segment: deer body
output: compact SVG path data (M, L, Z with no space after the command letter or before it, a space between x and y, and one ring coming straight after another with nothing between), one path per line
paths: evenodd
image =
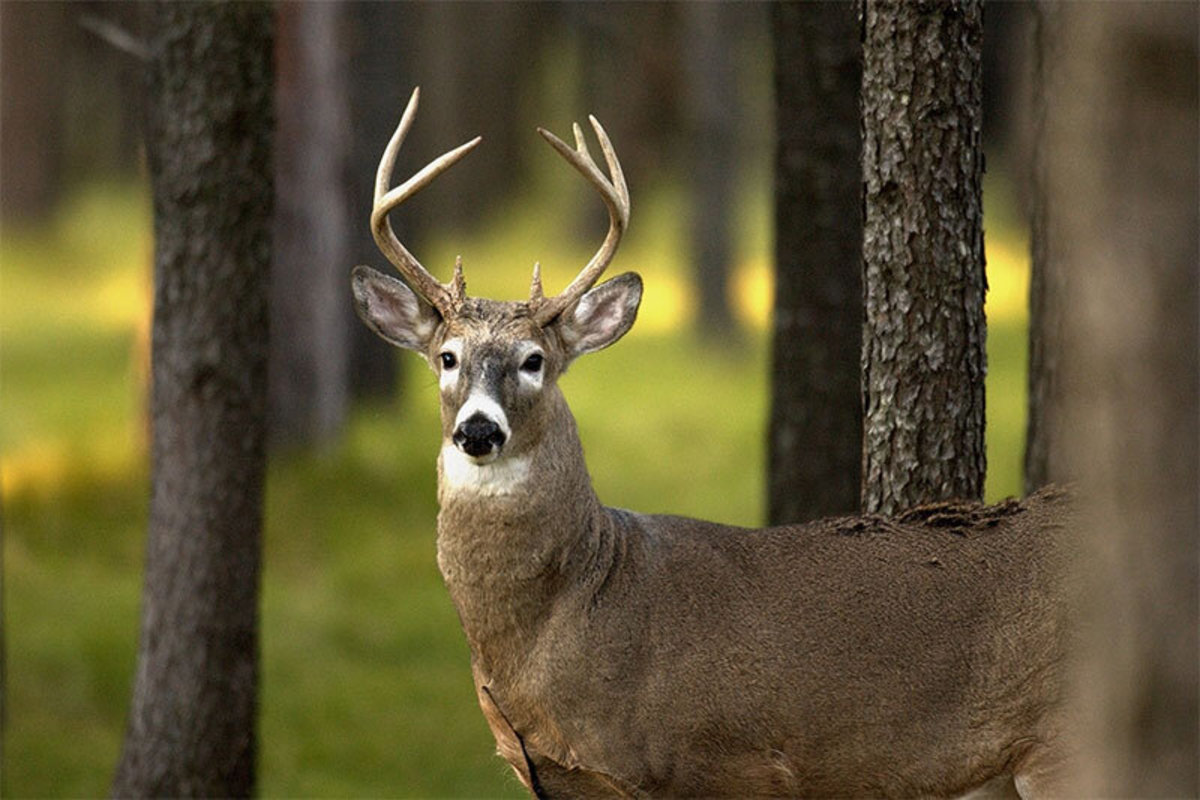
M671 796L955 796L1017 766L1038 741L1054 740L1066 632L1058 598L1048 593L1064 567L1055 521L1062 518L1063 498L1051 492L999 510L942 509L961 520L953 529L853 516L805 525L753 530L606 508L590 492L575 431L565 406L553 447L576 455L558 486L554 475L530 473L532 485L501 495L441 487L437 557L471 647L476 685L494 731L502 753L529 786L534 772L546 796L583 796L593 792Z
M535 796L957 796L1010 774L1024 797L1062 790L1065 721L1061 693L1069 623L1065 616L1066 498L1055 490L997 507L944 504L916 510L896 520L860 516L757 530L604 507L593 491L573 418L556 380L575 357L612 344L633 325L641 293L641 279L629 273L594 287L628 221L628 197L619 165L603 130L593 119L612 180L592 163L577 127L575 151L545 133L552 145L599 189L610 211L610 233L594 259L561 295L545 299L536 273L528 303L467 298L460 268L451 284L440 284L394 239L386 213L467 152L473 143L442 157L396 190L386 188L396 151L415 112L416 92L381 164L372 223L380 245L413 288L361 266L354 271L355 302L364 321L386 340L422 354L438 374L444 442L439 457L438 563L468 638L478 699L504 757Z

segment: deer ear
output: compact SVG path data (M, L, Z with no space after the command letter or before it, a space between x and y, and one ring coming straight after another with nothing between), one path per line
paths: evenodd
M575 304L564 311L555 324L565 345L569 359L604 348L614 343L628 331L635 321L642 294L642 279L635 273L625 273L590 290Z
M364 323L379 336L393 345L424 354L441 320L437 311L419 297L401 281L364 266L356 266L352 272L352 289L357 313Z

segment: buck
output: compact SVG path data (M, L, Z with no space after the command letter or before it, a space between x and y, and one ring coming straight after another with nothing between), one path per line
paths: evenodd
M448 284L435 279L396 238L387 214L477 146L478 138L438 158L397 188L389 188L396 155L417 111L416 90L378 166L371 224L377 244L408 284L360 265L352 273L353 296L362 321L389 343L422 354L439 379L442 441L438 462L437 560L468 641L477 698L502 755L535 797L640 796L951 796L1006 785L1028 797L1062 792L1068 721L1061 692L1067 636L1063 582L1067 499L1056 490L993 507L948 503L917 509L898 518L849 517L757 530L604 507L593 491L574 419L556 382L574 359L613 344L634 324L643 287L631 272L597 285L629 223L629 196L620 164L602 125L590 118L609 173L596 166L577 124L574 149L541 128L547 142L600 192L611 224L595 256L558 296L545 297L536 265L528 301L501 301L467 296L460 259Z

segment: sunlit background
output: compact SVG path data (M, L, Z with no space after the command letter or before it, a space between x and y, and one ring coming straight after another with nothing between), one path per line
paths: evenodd
M408 220L405 237L425 264L443 276L461 253L471 294L523 297L534 260L541 261L549 289L563 286L597 246L605 221L599 202L533 133L537 124L565 134L591 111L608 124L625 163L633 198L632 225L611 271L637 270L647 285L638 324L618 346L582 360L564 380L599 494L606 504L756 525L764 521L769 316L772 303L771 62L765 5L739 6L733 41L739 159L728 211L734 220L728 298L736 332L718 342L697 329L697 301L688 222L692 209L682 104L653 92L686 84L687 45L677 36L656 48L652 32L671 29L678 6L517 6L503 12L508 39L483 48L470 5L449 11L410 7L397 26L371 31L402 51L419 35L426 63L398 59L388 92L402 97L418 81L426 92L412 147L404 150L398 171L409 170L479 132L486 145L457 168L461 182L432 188L412 203L455 213ZM56 104L34 145L58 151L44 201L5 213L0 246L0 442L4 514L5 734L1 788L7 796L96 796L106 794L123 731L134 660L149 486L147 400L153 245L147 181L136 148L136 68L79 24L82 17L110 18L136 29L137 17L116 6L73 3L3 8L5 110L23 75L48 58L64 70L38 104ZM434 462L437 446L435 381L414 356L397 358L400 380L393 396L355 401L338 434L307 446L280 448L271 456L266 514L260 788L263 796L524 795L499 758L475 701L464 640L434 563ZM1019 202L1022 179L1007 131L989 131L985 205L989 332L987 497L1018 494L1024 422L1028 238ZM500 60L515 88L516 106L471 110L484 100L469 80ZM1009 83L1004 22L989 44L989 80ZM505 126L519 130L517 155L486 152ZM387 266L360 236L342 273L359 263ZM988 121L1005 118L1002 92L989 99ZM473 186L476 166L501 185ZM482 53L492 62L467 68L459 62ZM26 66L10 70L11 41L17 49ZM462 48L435 60L437 46Z

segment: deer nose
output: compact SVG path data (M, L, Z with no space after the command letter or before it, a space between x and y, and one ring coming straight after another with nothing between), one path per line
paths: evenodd
M453 443L467 454L473 457L479 457L487 455L494 449L499 449L504 443L507 437L496 422L481 413L475 413L459 424L453 435Z

